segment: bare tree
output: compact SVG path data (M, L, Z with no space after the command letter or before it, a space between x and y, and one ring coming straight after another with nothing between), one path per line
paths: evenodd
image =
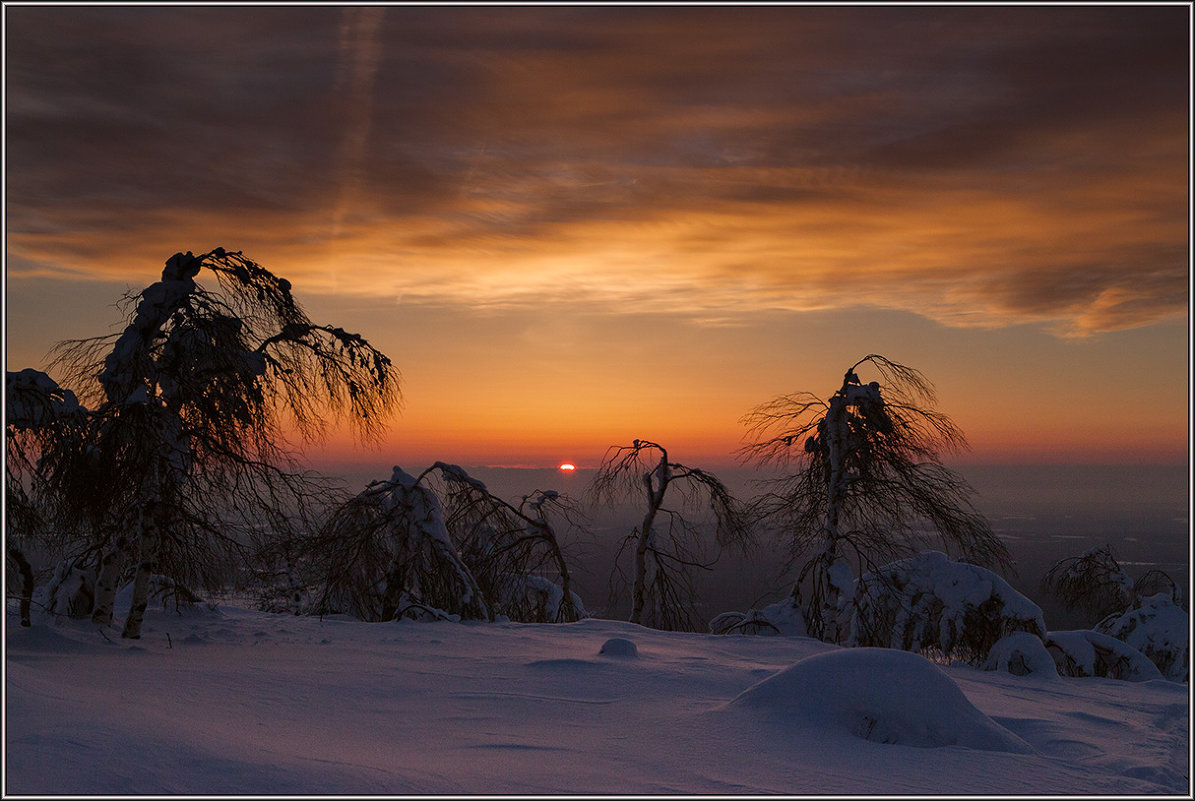
M40 470L75 529L82 530L99 564L92 621L102 626L111 623L116 590L129 565L135 564L133 599L122 636L138 638L152 573L162 571L178 582L218 583L228 556L243 555L250 538L296 514L303 516L329 487L299 470L284 431L292 427L305 442L320 438L331 421L347 420L365 441L377 437L400 401L399 374L387 357L358 335L311 322L291 293L291 284L242 255L218 248L202 255L177 253L168 260L160 281L125 299L128 325L118 334L60 343L52 364L90 409L80 441L52 440L44 451ZM195 280L204 271L216 280L212 289Z
M810 393L785 395L758 407L744 417L750 443L740 452L745 461L796 467L791 474L768 483L755 508L760 519L777 526L790 545L785 570L801 565L792 593L793 604L800 606L809 635L840 642L849 628L854 575L877 574L881 565L912 554L916 547L938 543L958 557L980 565L1010 567L1011 555L970 502L971 486L940 463L940 454L956 452L967 445L961 432L946 416L932 409L935 399L931 383L918 371L872 353L847 369L841 387L825 401ZM881 380L863 384L856 370L867 364L878 372Z
M702 627L695 610L696 595L692 577L694 569L712 569L717 557L709 558L698 520L692 519L699 501L707 502L714 529L714 545L719 549L733 546L745 549L753 543L753 534L741 505L713 473L670 461L664 447L653 442L635 439L630 446L611 446L592 481L591 492L595 500L615 502L640 498L646 506L641 523L624 538L616 558L616 568L627 548L633 548L633 563L630 622L666 630L692 631ZM672 495L681 502L677 509L665 505L671 487L676 487Z

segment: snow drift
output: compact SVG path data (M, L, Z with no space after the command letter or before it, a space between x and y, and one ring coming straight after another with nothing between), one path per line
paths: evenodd
M851 648L811 656L745 690L727 706L786 717L825 733L846 733L871 742L921 747L963 746L980 750L1031 753L1032 747L981 712L967 699L955 682L930 661L914 653L878 648Z
M21 628L10 608L6 634L5 795L602 795L896 794L901 795L1189 795L1187 686L1166 681L1127 682L1098 678L1061 678L1050 682L956 665L938 667L910 653L845 649L800 636L723 636L661 632L618 621L591 619L565 624L414 622L365 623L339 614L321 619L208 603L149 606L141 640L104 639L89 622L52 617L35 607L32 628ZM876 722L867 733L848 717L862 701Z

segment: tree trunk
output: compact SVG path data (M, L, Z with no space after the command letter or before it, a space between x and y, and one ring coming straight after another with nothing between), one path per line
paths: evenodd
M25 627L31 626L31 599L34 587L34 577L30 564L21 551L10 544L7 549L8 554L16 563L22 578L22 588L20 598L20 626Z
M121 573L131 557L130 548L130 540L126 531L117 535L111 548L106 551L101 559L96 581L95 598L92 615L92 623L101 626L111 625L113 616L114 604Z
M151 580L153 574L160 533L166 522L164 505L159 502L153 502L149 504L148 513L142 523L139 541L139 560L135 576L130 607L121 636L128 639L139 639L144 615L148 604L148 598Z
M667 474L666 454L662 457L658 472L658 486L653 486L652 473L645 474L643 478L646 486L649 503L648 510L642 523L636 549L635 574L632 592L632 609L630 619L631 623L642 624L643 612L646 605L646 588L647 554L654 544L654 519L662 503L669 478Z
M830 473L826 489L827 497L827 509L823 529L824 534L823 545L812 568L810 597L805 609L806 625L809 636L825 640L827 632L827 619L834 607L830 596L832 588L829 571L837 558L840 512L845 499L845 448L846 402L845 389L831 399L825 421L825 436ZM793 588L793 598L799 598L799 582ZM832 638L837 640L837 631Z

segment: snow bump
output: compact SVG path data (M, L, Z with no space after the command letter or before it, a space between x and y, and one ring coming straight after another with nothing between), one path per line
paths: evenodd
M933 663L916 653L882 648L851 648L812 655L750 687L730 702L727 708L780 717L802 728L811 727L827 732L846 733L872 742L920 747L960 746L980 750L1031 754L1034 748L973 706L955 682Z
M630 640L618 637L609 639L600 647L599 654L607 656L625 658L638 658L638 653L637 646Z

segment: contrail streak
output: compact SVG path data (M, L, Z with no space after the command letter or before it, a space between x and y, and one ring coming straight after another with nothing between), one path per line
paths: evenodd
M373 120L373 92L381 55L381 27L385 10L381 7L345 7L343 12L338 41L339 56L335 86L337 93L345 96L344 134L338 150L336 162L340 192L333 212L331 236L332 245L342 235L347 217L360 198L364 176L364 162Z

